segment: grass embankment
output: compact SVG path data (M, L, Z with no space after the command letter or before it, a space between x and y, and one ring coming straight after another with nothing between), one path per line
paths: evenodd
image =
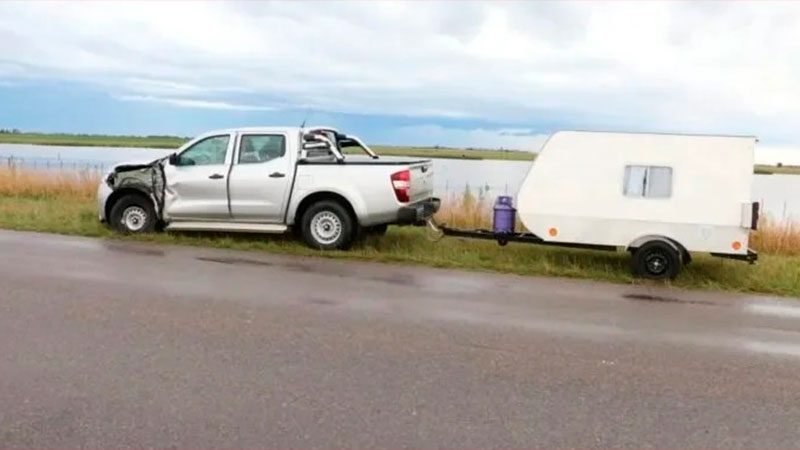
M99 135L73 134L17 133L0 133L0 143L28 144L43 145L74 146L126 147L157 148L169 149L178 147L189 140L188 138L173 136L121 136Z
M754 169L754 173L759 174L791 174L793 175L800 174L800 166L792 166L794 165L786 166L787 165L777 166L757 164Z
M56 177L23 171L0 168L0 228L174 244L202 246L387 262L400 262L442 267L484 270L529 275L545 275L595 279L626 283L636 282L630 274L628 254L542 247L515 243L502 248L493 242L445 237L441 242L431 242L422 228L391 227L385 237L369 237L347 252L317 252L286 236L273 236L240 234L160 233L143 236L120 236L97 221L94 200L97 177L86 174L64 173ZM681 287L763 293L800 297L800 228L790 225L779 225L767 221L753 239L753 244L763 252L758 265L750 266L744 263L699 255L672 284ZM488 205L471 195L448 199L439 216L440 221L463 227L488 227Z
M174 136L121 136L70 134L20 133L0 133L0 143L32 144L39 145L120 147L160 148L169 149L178 148L190 139ZM380 155L431 158L464 159L476 160L488 159L531 161L536 155L529 152L510 150L465 149L449 148L387 146L373 146L373 150ZM355 149L350 153L359 154L364 154L360 149Z

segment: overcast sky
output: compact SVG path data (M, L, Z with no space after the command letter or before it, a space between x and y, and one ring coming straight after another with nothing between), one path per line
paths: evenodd
M190 135L211 128L242 125L298 125L307 115L309 123L335 125L365 136L370 142L536 149L546 133L564 128L756 134L767 147L795 147L800 141L800 2L691 2L445 2L441 3L380 1L334 2L38 2L0 2L0 126L52 131Z

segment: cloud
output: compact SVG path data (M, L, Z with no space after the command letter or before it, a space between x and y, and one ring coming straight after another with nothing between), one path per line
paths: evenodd
M272 107L314 109L334 112L430 118L432 125L450 119L477 120L499 140L520 137L498 131L506 128L573 128L757 134L762 140L782 144L800 141L800 52L800 4L788 2L685 3L681 2L484 2L241 2L125 2L93 3L5 2L0 5L0 79L12 81L29 78L87 82L117 97L189 107L232 109Z
M223 93L245 93L249 92L246 88L230 86L197 85L174 81L145 78L126 78L121 81L121 86L129 91L157 95L188 95L199 96Z
M438 145L463 148L504 149L513 149L534 152L538 152L548 137L548 134L510 134L505 130L483 129L484 128L470 129L449 128L436 125L416 125L399 127L393 131L390 138L397 142L404 142L413 145L429 146Z
M220 101L214 101L191 99L134 95L122 95L115 97L121 100L126 101L161 103L176 107L206 109L228 110L243 111L275 111L277 108L270 106L238 104Z

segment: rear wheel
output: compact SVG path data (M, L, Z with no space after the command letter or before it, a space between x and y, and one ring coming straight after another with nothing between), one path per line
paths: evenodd
M649 241L638 248L633 252L632 259L632 268L635 275L642 278L655 279L674 279L680 271L681 267L681 254L666 242L660 241Z
M301 224L301 230L305 241L310 247L323 250L348 249L354 238L354 221L347 210L338 202L327 200L312 204L303 214Z
M121 233L132 234L146 233L154 231L157 220L154 208L152 203L149 199L142 195L126 195L118 200L112 207L109 217L109 222L111 226Z

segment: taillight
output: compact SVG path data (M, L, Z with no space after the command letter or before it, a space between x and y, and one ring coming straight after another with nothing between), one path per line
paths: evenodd
M402 203L408 202L410 201L409 192L411 183L410 182L410 170L402 170L404 171L397 172L391 175L391 181L397 200Z

